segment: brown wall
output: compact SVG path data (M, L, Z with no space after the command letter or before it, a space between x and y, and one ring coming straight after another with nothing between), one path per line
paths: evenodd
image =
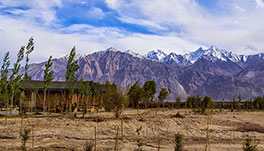
M66 107L66 100L64 100L63 93L59 92L47 92L47 101L48 105L50 105L52 107L56 107L57 100L58 101L60 101L60 105L64 104ZM36 106L38 108L43 108L44 93L43 92L39 92L37 95ZM81 95L77 94L79 93L74 93L71 103L73 104L76 103L76 104L80 104L81 99ZM90 100L92 100L90 96L88 99L84 101L89 106L94 105L98 104L97 103L96 99L93 99L93 101ZM68 99L68 97L66 94L66 99ZM79 102L79 103L76 102L80 101Z

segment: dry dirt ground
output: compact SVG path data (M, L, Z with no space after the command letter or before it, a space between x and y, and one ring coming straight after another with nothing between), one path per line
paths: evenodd
M156 116L157 109L137 110L127 109L122 116L123 122L119 119L115 119L112 112L91 113L86 114L85 118L81 118L81 113L76 119L69 115L55 114L44 116L27 117L23 119L23 128L31 128L30 137L27 144L27 150L43 151L41 150L70 150L79 151L83 150L84 144L88 141L94 141L96 127L96 146L97 150L113 150L115 144L116 132L118 125L119 127L118 149L124 151L133 151L136 147L136 142L138 138L136 131L137 128L142 127L140 138L141 137L144 144L143 149L147 151L157 151L160 145L160 151L173 151L174 143L174 134L181 133L184 138L184 149L190 151L196 151L205 150L206 143L209 151L235 151L242 150L242 144L247 136L253 137L258 145L259 150L264 150L264 112L228 112L230 111L214 112L211 116L196 114L188 110L179 110L159 109ZM7 124L3 116L0 120L0 150L20 150L21 139L19 134L21 129L22 121L20 117L7 118ZM173 117L178 111L185 118L179 118ZM207 131L209 135L209 141L206 141ZM121 125L123 125L123 137L122 132ZM208 122L208 130L207 129Z

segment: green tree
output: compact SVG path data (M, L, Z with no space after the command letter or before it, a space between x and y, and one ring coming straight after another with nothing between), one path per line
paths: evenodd
M168 94L168 90L167 92L166 88L161 88L158 98L159 100L159 102L163 103L163 109L164 107L164 100L167 98Z
M68 58L67 69L65 76L66 83L67 81L69 85L69 99L67 101L67 111L69 111L69 100L73 100L72 99L74 92L73 83L77 81L78 77L78 74L76 73L78 70L79 69L78 60L75 59L76 51L75 52L75 47L73 47L70 53Z
M52 56L51 55L48 61L45 65L44 76L44 94L43 109L44 114L47 110L47 98L46 100L47 96L46 93L48 88L50 84L53 79L53 75L54 71L51 70L52 65L52 61L51 63Z
M74 47L73 47L70 53L68 58L67 69L65 76L66 83L67 82L73 82L77 80L78 78L78 74L75 73L79 70L77 69L79 69L78 60L75 59L76 52L76 48Z
M118 89L116 85L114 83L112 84L108 82L105 84L106 88L106 93L103 94L104 103L103 101L103 103L106 108L105 109L109 111L110 110L114 110L115 116L117 119L120 116L123 110L128 104L128 100L124 93Z
M192 96L188 96L186 101L187 105L187 108L191 108L192 109L196 112L200 112L201 108L201 103L202 101L199 95L197 96L190 95Z
M238 97L239 106L238 104L238 110L241 111L241 106L242 98L240 94Z
M193 108L196 100L196 97L192 95L190 96L188 96L186 100L187 106L187 108Z
M257 111L258 110L261 108L262 98L263 97L257 96L259 97L255 97L253 101L254 105L254 107Z
M23 59L24 58L24 54L25 46L22 46L19 51L17 55L17 59L13 66L12 73L9 79L10 87L10 117L12 114L12 108L14 104L14 97L16 94L21 92L20 89L23 83L23 79L22 78L23 74L19 74L20 69L21 65L20 63Z
M178 98L177 96L175 100L176 106L176 108L179 109L181 104L181 99L178 95Z
M202 99L201 106L201 112L204 113L205 113L205 112L210 106L212 102L212 101L211 97L207 96L206 96Z
M234 94L233 98L232 102L233 100L232 105L231 112L235 111L233 110L236 109L237 106L236 97Z
M257 146L255 143L254 145L251 138L246 138L243 146L243 151L257 151Z
M156 93L156 84L154 80L150 80L152 81L146 81L144 85L143 84L144 93L144 97L145 107L148 107L150 101L153 101L154 97Z
M94 105L96 101L97 102L100 95L99 90L98 92L96 88L95 90L95 85L97 84L93 83L93 88L91 90L91 98Z
M7 52L4 57L1 69L0 84L0 91L1 97L0 95L0 100L4 102L1 102L2 106L0 106L0 107L4 106L5 103L6 111L7 113L8 103L8 79L7 81L8 77L8 69L10 65L9 56L9 52Z
M29 40L28 45L26 47L26 51L27 49L26 54L26 59L25 72L24 79L27 80L31 80L31 77L28 76L29 62L29 57L30 53L32 53L34 49L34 40L32 36Z
M91 97L91 88L88 82L84 82L83 79L83 77L81 77L80 81L79 86L81 97L82 110L83 116L83 118L86 112L86 100L87 100L90 95Z
M135 108L138 108L139 101L142 100L144 93L143 87L142 89L138 84L138 82L135 82L135 84L129 88L128 93L129 100L130 104L131 105Z

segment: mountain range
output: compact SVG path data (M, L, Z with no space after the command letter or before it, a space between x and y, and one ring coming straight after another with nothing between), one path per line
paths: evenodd
M100 82L111 81L109 82L114 82L121 88L125 89L137 82L142 86L146 80L154 80L157 84L157 94L162 87L169 88L171 91L167 100L174 100L176 96L180 96L182 98L186 98L187 95L200 95L198 96L213 95L213 99L222 100L228 100L232 99L234 95L237 96L241 95L243 100L264 95L264 54L262 53L254 55L238 55L226 50L217 48L216 46L212 46L207 49L200 48L193 52L183 55L173 53L167 54L160 50L155 50L151 51L145 55L141 55L130 50L123 52L117 50L113 48L87 55L76 55L80 67L78 73L81 76L86 80L92 80ZM67 56L60 58L56 58L52 60L53 64L52 69L54 72L54 80L59 81L63 81L65 76L67 61ZM28 71L33 80L43 80L45 65L46 62L36 64L31 64Z

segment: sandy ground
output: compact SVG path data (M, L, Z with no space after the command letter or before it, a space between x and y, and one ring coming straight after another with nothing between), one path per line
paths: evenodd
M119 130L118 149L124 151L131 151L136 148L137 134L136 129L142 126L141 137L144 143L143 150L152 151L157 150L160 143L160 151L173 151L174 143L174 134L181 133L184 138L184 150L196 151L205 150L206 142L208 142L208 150L215 151L235 151L242 150L244 139L248 136L254 138L260 150L264 150L264 112L233 112L225 111L213 113L211 116L196 114L188 110L177 110L159 109L157 117L155 113L157 109L137 110L128 109L122 114L123 122L119 119L115 119L113 112L90 113L85 116L85 118L81 118L81 113L76 119L68 115L57 114L53 114L45 117L41 116L29 117L23 119L23 128L27 128L31 129L30 137L27 146L28 150L34 150L38 151L47 150L72 150L76 151L83 150L84 144L88 141L94 141L96 127L96 146L97 150L113 150L115 143L116 131L116 127L119 126ZM20 146L21 142L19 134L21 129L21 117L8 118L6 123L5 118L0 117L0 150L20 150ZM178 111L185 118L177 118L173 117ZM207 126L208 121L209 142L206 140ZM121 123L123 123L123 136L122 138ZM101 119L96 123L96 119Z

